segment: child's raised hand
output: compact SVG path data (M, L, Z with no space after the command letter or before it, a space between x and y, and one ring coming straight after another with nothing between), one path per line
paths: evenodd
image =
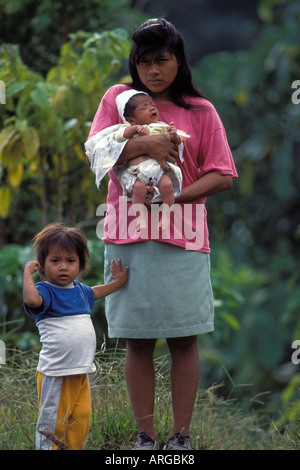
M24 273L28 272L32 274L33 274L41 269L40 264L37 260L31 260L33 261L28 261L25 266Z
M111 276L114 281L117 282L120 287L124 285L127 279L127 278L129 267L127 266L122 270L121 260L119 258L117 264L115 262L113 258L110 268L111 270Z
M39 294L34 282L33 275L38 269L39 271L41 267L38 261L34 260L32 261L28 261L25 266L24 270L23 279L23 295L24 301L28 307L33 308L37 308L41 306L43 302L42 298Z

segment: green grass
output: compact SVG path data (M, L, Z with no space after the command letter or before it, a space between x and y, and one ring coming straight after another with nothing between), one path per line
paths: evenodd
M284 426L284 433L271 422L262 424L260 414L243 410L236 401L230 399L224 400L218 396L218 386L203 390L199 390L194 412L191 431L193 449L224 450L299 450L300 433L299 426L294 429ZM86 445L86 450L107 450L130 449L134 443L137 431L127 392L124 376L124 350L98 352L96 358L97 372L90 377L93 411L89 435ZM0 370L0 450L35 450L35 428L38 410L35 376L35 370L37 362L37 353L24 353L9 351L7 363ZM156 359L157 379L155 417L160 443L162 447L172 428L172 417L171 400L168 373L168 356Z

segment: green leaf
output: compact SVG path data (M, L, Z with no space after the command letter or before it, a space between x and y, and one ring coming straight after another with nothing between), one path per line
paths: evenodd
M30 159L32 159L37 153L40 146L40 141L39 136L37 131L34 127L30 126L26 130L22 135L23 144L24 148L25 155Z
M17 94L22 91L27 87L30 82L28 81L19 81L8 87L7 88L6 93L6 97L9 98Z
M50 97L49 92L49 87L45 84L42 82L38 82L34 90L30 93L30 95L34 104L43 110L48 111L50 103L49 102Z
M220 318L221 318L232 328L236 331L238 331L240 328L240 323L233 315L223 312L218 314Z
M0 217L2 218L6 218L9 214L11 198L11 194L10 189L8 186L4 186L0 187Z
M2 129L2 131L0 133L0 155L5 146L6 146L16 133L16 131L14 127L13 126L9 126L9 127Z

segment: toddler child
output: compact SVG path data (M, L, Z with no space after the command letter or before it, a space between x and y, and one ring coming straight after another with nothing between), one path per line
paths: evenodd
M88 374L95 371L94 358L96 346L95 332L91 319L91 310L95 301L114 292L123 286L127 279L128 267L122 270L121 261L112 261L111 268L112 282L106 284L89 287L75 279L86 269L90 255L86 238L80 230L63 226L62 224L50 224L36 235L34 246L37 250L37 260L30 261L25 265L23 287L24 305L26 312L35 319L40 336L42 347L36 372L39 402L39 413L36 437L36 450L56 450L64 446L69 450L83 450L89 429L91 413L91 401ZM33 275L38 270L42 277L42 282L35 283Z

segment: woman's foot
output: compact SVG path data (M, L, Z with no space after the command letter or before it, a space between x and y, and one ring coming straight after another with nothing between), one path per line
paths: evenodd
M167 442L166 446L164 448L167 450L191 450L190 440L189 436L183 436L179 433L175 433Z
M137 441L132 450L158 450L159 447L157 442L152 438L149 436L144 432L140 432L138 435Z

